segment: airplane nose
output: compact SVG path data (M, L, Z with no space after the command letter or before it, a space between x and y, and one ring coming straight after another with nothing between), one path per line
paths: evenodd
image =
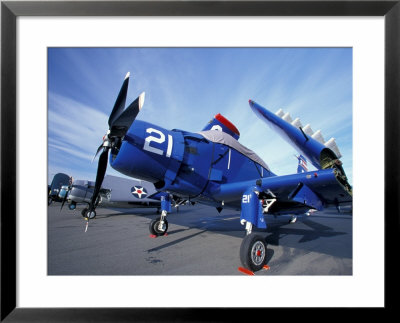
M119 149L112 150L110 157L110 165L119 172L128 176L155 183L163 181L173 181L180 167L184 152L184 141L182 133L178 131L169 131L165 129L140 120L136 120L128 131Z

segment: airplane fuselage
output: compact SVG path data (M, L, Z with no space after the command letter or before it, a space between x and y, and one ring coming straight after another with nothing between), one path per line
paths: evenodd
M136 120L126 134L120 147L112 150L110 157L110 163L113 168L128 176L152 182L158 190L171 193L181 198L195 202L199 202L215 206L240 207L240 197L221 194L216 199L215 194L221 184L248 181L254 180L254 185L257 179L275 176L261 160L258 156L240 144L232 137L225 133L215 130L196 133L179 130L168 130L147 122Z

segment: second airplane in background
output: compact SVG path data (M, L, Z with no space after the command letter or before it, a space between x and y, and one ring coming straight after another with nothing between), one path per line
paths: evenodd
M161 196L165 194L156 191L152 183L144 181L132 179L128 179L110 175L106 175L101 187L95 203L96 207L113 208L155 208L159 213L161 205ZM74 210L78 204L90 205L92 198L95 185L95 181L81 180L74 180L71 185L64 185L60 191L59 196L62 200L61 209L67 201L69 210ZM91 220L96 216L96 212L91 212ZM87 216L87 209L83 209L82 215Z

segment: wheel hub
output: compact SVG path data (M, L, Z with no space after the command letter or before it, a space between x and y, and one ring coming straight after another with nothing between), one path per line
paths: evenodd
M93 211L91 211L87 213L87 217L90 219L93 219L95 217L96 213Z
M253 262L255 265L259 265L263 263L265 256L265 247L263 243L259 241L257 241L253 246L251 252L251 258Z
M164 222L165 221L160 221L157 227L157 228L160 232L164 232L166 228L166 226Z

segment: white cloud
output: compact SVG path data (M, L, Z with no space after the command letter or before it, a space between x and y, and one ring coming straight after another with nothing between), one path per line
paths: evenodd
M86 169L93 168L90 162L98 147L102 142L102 136L106 133L108 126L107 122L108 116L100 111L69 98L50 92L49 97L48 122L48 143L49 163L52 167L61 168L68 164L82 165L82 169ZM86 178L92 175L87 174ZM98 125L104 125L103 127Z

